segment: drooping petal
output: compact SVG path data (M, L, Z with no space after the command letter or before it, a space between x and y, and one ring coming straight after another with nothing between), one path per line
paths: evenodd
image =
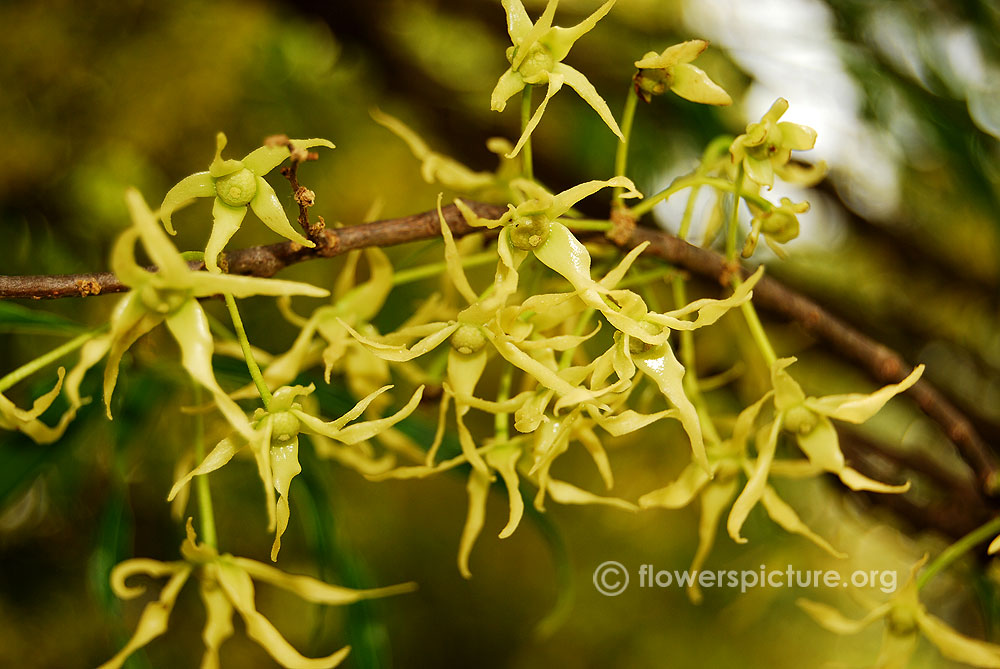
M273 189L262 176L256 176L256 190L250 205L254 212L267 227L281 236L307 247L315 247L315 243L309 240L293 228Z
M54 442L61 437L69 423L75 416L76 407L71 404L69 410L65 412L56 426L50 427L38 419L52 404L61 391L65 375L65 369L61 366L57 371L57 382L51 390L35 399L30 410L21 410L0 392L0 428L4 429L21 431L38 444L46 444Z
M711 482L711 476L707 470L699 464L692 462L684 468L678 478L663 488L647 493L640 497L638 501L640 508L659 508L678 509L686 506Z
M143 305L137 292L132 292L122 298L113 313L109 335L109 347L103 382L103 391L107 416L111 419L110 404L117 381L120 362L124 354L139 338L163 322L163 315L149 313Z
M499 112L504 111L508 100L514 95L523 90L527 84L519 73L515 72L512 68L508 68L500 77L491 95L491 110ZM512 151L505 154L508 157L514 153Z
M798 534L808 539L834 557L839 558L847 558L846 554L836 549L826 540L817 534L804 523L792 507L779 497L771 486L767 486L761 498L761 502L769 517L786 531L791 533Z
M796 438L800 448L810 461L818 467L829 472L838 473L845 468L845 460L839 446L839 440L836 429L830 420L822 416L818 416L816 424L809 432L796 434Z
M488 464L496 469L503 481L507 491L509 503L509 513L508 522L499 534L499 538L503 539L511 536L518 526L524 512L524 502L519 489L519 478L517 472L517 465L522 453L521 447L516 446L506 447L488 452L485 457Z
M807 407L817 412L834 419L857 424L864 423L878 412L889 400L913 386L921 376L924 370L924 365L918 365L905 379L896 384L888 385L870 394L857 393L827 396L819 398L808 398L805 403Z
M592 504L609 506L636 513L639 509L635 504L623 499L596 495L566 482L549 478L545 487L550 498L559 504L588 505Z
M533 113L528 122L524 127L522 134L512 151L504 156L509 159L513 158L519 153L530 137L545 111L548 102L561 88L565 79L561 74L551 73L547 79L547 88L546 93L542 101Z
M436 330L408 348L406 346L385 344L362 335L345 322L341 320L340 322L353 338L365 346L381 359L396 362L406 362L422 355L432 350L450 337L461 325L458 321L447 324L439 324Z
M247 210L245 205L233 207L226 204L216 197L213 207L213 225L205 251L205 265L212 272L219 272L218 257L230 240L240 228Z
M248 573L239 567L232 564L219 563L218 568L218 581L220 586L243 619L247 635L262 647L282 666L292 669L331 669L341 663L350 652L350 647L345 647L326 657L311 659L299 654L271 623L256 610L254 586Z
M302 411L293 409L292 413L299 419L307 430L326 436L346 444L355 444L367 440L404 419L412 413L419 404L425 386L419 386L406 405L392 415L384 418L362 422L342 427L337 426L337 421L326 423ZM382 391L378 391L365 399L369 402Z
M980 667L993 669L1000 668L1000 645L994 644L971 638L959 633L940 619L928 613L921 607L916 616L917 626L926 638L934 644L943 656L949 659L976 667Z
M163 588L158 599L147 604L142 613L133 635L124 647L112 658L97 669L119 669L130 655L164 633L167 629L169 618L181 589L186 582L191 572L191 566L185 565L176 569L167 584Z
M292 593L307 601L328 605L344 605L367 599L386 597L413 592L417 589L417 584L412 582L378 588L362 589L353 589L324 582L308 576L290 574L270 565L241 557L234 557L230 560L238 567L255 579L266 582Z
M701 494L701 511L699 521L699 542L689 570L695 576L686 590L692 603L698 604L703 600L697 575L706 561L714 544L718 526L722 514L735 496L738 483L736 477L726 481L722 481L708 485Z
M184 178L170 189L166 194L160 206L158 214L166 229L172 235L176 234L171 221L172 214L191 200L200 197L216 197L215 181L207 171L196 173Z
M481 471L474 468L470 473L466 488L468 496L468 509L460 541L457 561L459 570L462 576L467 579L471 578L471 572L469 568L469 557L476 540L481 532L485 519L486 503L491 482L489 476Z
M183 366L194 379L211 393L216 404L231 425L248 441L254 440L254 433L244 413L239 407L222 389L215 378L212 362L214 345L207 318L200 304L195 300L187 300L183 306L166 318L167 327L181 348Z
M205 650L200 669L220 669L219 650L222 644L234 634L234 628L232 624L233 607L215 580L208 578L201 578L199 584L199 593L205 609L206 615L205 625L202 632L202 639L205 646Z
M281 545L281 538L287 528L290 516L288 497L291 480L302 471L298 456L298 438L294 437L285 443L277 442L271 445L270 454L273 485L277 494L275 514L276 522L275 538L271 550L270 556L272 561L276 561Z
M683 366L676 358L670 345L664 344L640 355L633 355L632 359L636 366L640 370L656 383L661 392L679 411L679 419L690 441L694 460L708 471L709 465L705 449L700 420L696 409L684 390L683 379L686 372Z
M583 74L564 63L557 63L553 69L553 73L549 75L551 80L552 76L561 75L564 79L566 84L573 88L597 113L613 133L624 142L624 137L607 104L598 93L596 89Z
M239 298L261 295L280 296L298 295L321 298L330 295L326 289L306 283L280 279L224 274L213 274L206 272L192 272L190 282L192 286L192 294L196 297L205 297L227 293Z
M838 475L842 482L849 488L856 491L866 491L890 494L899 494L908 491L911 486L910 481L897 485L887 484L868 478L850 467L845 467Z
M747 539L741 536L741 529L750 512L761 498L766 487L771 463L774 458L782 425L781 414L778 414L768 430L768 435L761 444L758 438L758 456L752 472L745 487L735 502L727 520L727 530L731 538L738 543L746 543Z
M795 603L820 625L826 629L837 634L846 635L857 634L874 621L884 617L888 614L891 608L889 604L883 604L871 611L858 621L848 618L831 606L805 599L798 599Z
M477 294L471 287L462 265L460 255L451 230L446 222L441 207L442 195L440 192L437 201L437 212L445 249L444 253L448 276L456 288L469 304L474 304L479 301Z

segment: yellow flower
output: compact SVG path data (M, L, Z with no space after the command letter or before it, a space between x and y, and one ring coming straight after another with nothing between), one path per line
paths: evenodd
M863 423L872 417L892 398L915 384L924 370L924 365L919 365L901 382L886 386L868 395L857 393L819 397L807 397L801 388L785 369L795 362L796 358L781 358L770 367L773 392L761 399L773 398L775 413L772 421L760 431L767 437L757 439L757 458L747 485L735 503L728 519L727 528L731 537L739 543L746 543L740 531L752 508L761 500L774 460L779 436L783 430L793 435L813 470L835 474L849 489L886 493L901 493L909 489L909 483L897 486L872 480L846 465L837 434L831 419L858 424Z
M758 413L770 395L766 395L738 415L731 438L720 443L709 445L706 451L711 471L693 461L683 470L676 480L664 487L646 494L639 499L639 507L677 509L687 506L697 497L700 504L699 543L688 571L696 573L703 567L714 544L718 524L725 509L729 508L737 494L740 473L745 472L749 478L755 463L748 457L747 447ZM770 485L765 485L761 498L761 502L770 518L788 532L801 535L832 555L841 558L846 556L807 526L791 506L784 501ZM693 579L687 590L692 603L701 603L702 597L697 579ZM781 465L792 463L775 462L772 473Z
M883 620L885 624L882 647L876 662L876 667L903 669L914 651L918 638L922 636L935 645L944 657L970 666L988 668L1000 668L1000 646L971 638L957 632L940 619L930 614L920 600L915 576L927 560L926 556L913 567L909 580L889 601L874 608L860 620L849 619L830 606L804 599L797 600L798 605L823 627L837 634L855 634L877 620Z
M109 418L111 398L116 384L121 358L134 342L160 324L165 323L171 334L180 346L183 366L194 380L211 392L216 403L229 422L247 438L252 433L243 413L216 381L212 365L214 343L205 313L197 299L223 293L244 297L255 295L302 295L321 297L328 295L328 291L308 284L290 281L192 271L165 233L139 193L131 188L125 197L134 224L117 239L111 258L112 270L130 290L118 303L112 314L109 333L88 342L81 350L79 361L67 377L66 388L72 406L80 406L79 387L85 372L107 354L108 358L104 376L104 396ZM136 262L134 252L135 241L140 241L157 270L149 273Z
M747 236L742 253L743 258L748 258L754 253L760 233L763 233L766 243L777 255L784 257L785 253L779 245L790 241L799 236L799 223L797 215L808 211L810 207L809 202L793 203L788 197L783 197L779 206L766 210L759 207L751 201L747 201L753 215L750 232Z
M825 164L821 162L804 171L790 163L792 150L812 150L816 140L816 131L810 127L777 120L787 111L789 104L784 98L778 98L761 120L747 125L746 132L735 138L730 149L733 164L742 164L746 176L752 181L762 186L772 187L775 174L790 182L810 185L821 179L825 171Z
M77 406L71 406L63 415L55 426L50 426L38 419L52 404L61 391L65 374L65 369L60 367L57 372L58 377L56 385L49 391L34 400L31 410L21 409L0 392L0 429L20 431L39 444L48 444L56 441L61 437L69 423L75 416Z
M249 444L256 461L259 475L264 485L269 518L269 531L276 531L270 558L276 561L282 536L287 527L290 515L288 496L291 481L301 470L298 455L298 433L303 432L329 438L350 446L365 441L402 420L414 411L422 397L423 386L419 387L405 406L391 416L347 425L359 417L373 400L393 386L383 387L362 400L349 411L335 421L327 422L303 411L301 404L295 401L298 397L312 393L314 386L285 386L275 391L268 410L259 409L253 416L253 433L248 438L241 434L233 435L221 440L197 467L176 481L167 497L170 502L195 476L207 474L224 466L243 448Z
M283 237L308 247L316 246L292 227L273 189L263 177L290 156L289 144L299 151L318 146L336 148L326 139L288 140L284 143L263 146L246 155L242 160L222 159L221 154L227 143L226 136L220 132L217 136L216 154L208 170L190 175L179 182L168 191L160 207L159 215L170 234L174 234L171 219L172 213L193 198L210 197L214 199L213 213L214 223L205 252L205 264L210 271L218 270L217 258L233 235L238 231L249 206L267 227Z
M144 586L129 586L125 581L137 574L168 579L158 598L145 606L131 640L113 657L98 669L118 669L132 653L166 632L171 614L180 591L193 574L198 579L199 593L206 610L206 620L202 635L206 648L201 665L202 669L217 669L219 665L219 648L234 632L232 618L235 612L242 618L247 635L271 655L281 666L291 669L328 669L339 665L351 651L349 645L328 656L314 659L302 656L256 608L254 580L262 581L293 593L308 601L328 605L346 605L360 600L412 592L417 586L412 583L367 590L354 590L325 583L307 576L293 575L250 559L223 554L203 543L197 543L190 518L187 524L187 537L181 547L182 561L168 562L140 558L123 561L112 570L111 579L112 589L120 599L133 599L145 591Z
M501 76L492 93L491 108L495 111L503 111L509 98L529 85L547 84L546 95L531 117L515 147L506 157L512 158L521 150L540 120L551 97L559 91L564 83L569 85L592 107L611 130L624 141L621 131L605 101L583 74L562 62L576 41L595 26L611 9L616 0L609 0L590 16L571 28L553 27L551 23L559 0L550 0L537 22L533 24L520 0L502 0L507 16L507 27L513 46L507 49L506 56L511 65Z
M633 78L636 92L646 102L650 102L652 96L661 94L669 89L682 98L699 103L725 106L731 104L732 100L728 93L708 77L706 73L690 63L708 47L708 42L703 40L691 40L669 47L660 54L649 52L640 60L635 62L635 66L638 70Z

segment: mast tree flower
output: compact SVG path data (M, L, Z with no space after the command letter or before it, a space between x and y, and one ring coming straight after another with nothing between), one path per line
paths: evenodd
M175 234L171 221L172 213L192 198L207 197L214 198L213 213L214 223L205 252L205 265L212 271L218 270L218 256L232 237L239 229L249 206L266 226L283 237L307 247L315 247L314 243L293 228L273 189L263 177L290 156L289 144L297 151L317 146L336 148L326 139L289 140L260 147L239 160L221 158L221 154L227 143L226 136L220 132L217 136L216 154L208 170L190 175L182 180L168 191L160 207L159 215L170 234Z
M853 393L820 397L807 397L801 387L785 370L795 362L796 358L782 358L774 362L771 368L772 393L761 399L773 398L775 412L772 421L758 433L768 435L757 439L757 460L751 471L747 485L733 506L727 525L730 536L740 544L748 541L740 535L742 526L752 509L764 494L777 448L778 439L783 430L793 435L813 471L833 473L851 490L884 493L902 493L909 489L909 483L902 485L891 485L870 479L847 465L839 444L839 438L831 419L857 424L864 423L876 414L891 399L909 388L918 381L925 367L919 364L902 382L886 386L870 394Z
M201 667L205 669L219 669L219 648L234 632L232 618L235 612L242 618L247 635L283 667L290 669L331 669L341 663L350 653L349 645L324 658L308 658L300 654L256 607L254 581L261 581L293 593L310 602L328 605L347 605L361 600L407 593L416 590L416 584L408 583L376 589L356 590L329 584L307 576L289 574L263 563L229 554L221 554L214 548L198 541L191 522L188 518L187 536L180 548L183 561L164 562L143 558L130 559L117 565L111 572L111 588L120 599L132 599L144 593L145 586L129 586L126 582L132 576L141 574L168 579L158 598L145 606L133 636L115 656L101 665L98 669L119 669L129 656L167 631L170 617L180 591L192 576L197 577L200 597L205 607L206 619L202 635L205 646Z
M724 106L732 104L732 100L728 93L712 80L704 71L690 63L708 48L709 42L700 40L691 40L669 47L660 54L651 51L634 64L638 69L633 79L636 92L647 104L654 95L660 95L668 89L685 99L698 103Z
M327 422L303 411L301 404L295 401L298 397L311 394L315 388L311 385L283 387L274 392L268 409L258 409L253 416L253 434L248 438L241 434L233 435L221 440L197 467L176 482L168 495L169 502L196 476L210 473L227 464L240 450L249 445L253 453L264 486L269 519L269 530L276 531L270 558L276 560L290 516L288 497L291 480L302 471L298 456L298 433L317 434L351 446L365 441L409 416L417 406L423 393L423 386L418 387L408 403L392 416L348 425L362 415L370 403L393 386L384 387L361 400L348 412L336 420Z
M598 114L605 123L620 139L624 140L620 129L605 101L582 73L562 62L576 41L595 26L611 9L616 0L609 0L591 15L571 28L553 27L551 23L559 0L550 0L537 22L533 24L520 0L503 0L507 21L508 32L513 43L506 51L506 56L511 65L501 76L492 93L491 109L502 112L508 99L528 86L547 84L545 97L532 115L515 147L506 157L511 158L518 154L539 122L551 97L559 91L564 83L573 88Z
M916 575L927 559L926 555L912 569L909 580L888 602L875 607L859 620L847 618L834 608L824 604L805 599L798 600L797 604L819 624L828 630L841 635L856 634L877 620L885 621L882 647L874 666L887 668L905 668L915 649L919 638L923 636L935 646L945 658L975 667L1000 669L1000 646L962 635L939 618L929 613L920 601Z
M192 271L165 233L139 193L131 188L125 198L134 224L117 239L111 258L112 271L131 289L119 302L112 313L110 332L85 344L81 351L80 360L67 377L67 394L72 406L80 407L79 387L86 371L107 354L103 388L108 415L122 357L135 341L164 322L181 349L182 364L192 378L212 393L215 402L232 425L247 437L252 432L242 411L216 382L212 364L214 345L207 318L197 299L227 292L240 298L255 295L302 295L321 297L328 295L328 291L308 284L290 281ZM135 241L140 241L157 269L150 273L135 261Z
M757 184L771 188L776 174L786 181L805 185L814 183L825 174L825 163L820 162L807 169L800 168L790 163L792 150L808 150L814 147L817 135L815 130L806 126L777 120L788 110L789 104L784 98L778 98L760 121L747 124L745 133L735 138L730 148L733 165L741 164L747 177Z
M0 392L0 429L22 432L38 444L48 444L56 441L62 436L71 420L75 417L76 407L71 407L63 415L55 426L50 426L40 420L40 416L50 407L60 393L65 375L65 369L61 366L57 371L58 378L55 386L49 391L34 400L31 409L21 409Z

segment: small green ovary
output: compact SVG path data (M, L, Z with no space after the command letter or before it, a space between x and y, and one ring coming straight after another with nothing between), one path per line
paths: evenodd
M219 198L226 204L234 207L247 205L252 199L256 192L256 175L246 168L220 178L215 181L216 192Z
M452 334L450 341L453 348L459 353L466 355L470 355L483 349L487 340L480 328L472 325L463 325Z

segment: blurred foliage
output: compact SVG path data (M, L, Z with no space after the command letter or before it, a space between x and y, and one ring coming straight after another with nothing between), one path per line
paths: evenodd
M518 136L516 112L490 113L488 94L505 65L503 15L499 3L483 0L374 0L370 2L67 2L0 3L0 127L5 128L0 171L0 271L8 275L103 270L114 235L126 225L122 191L133 184L155 203L172 183L210 160L215 132L225 131L237 156L271 133L330 137L338 150L301 170L300 179L319 195L313 214L351 225L377 202L384 217L432 208L437 191L421 181L406 146L367 117L375 104L405 119L437 149L482 170L496 165L484 142L492 135ZM418 580L422 589L413 596L306 615L280 593L260 591L261 606L299 648L327 652L349 638L359 648L352 665L522 667L792 667L833 655L849 666L874 656L878 630L846 641L824 633L794 607L797 590L711 591L699 609L679 589L640 591L605 599L590 587L592 568L606 560L684 570L693 550L697 519L691 511L626 514L594 508L550 509L552 527L530 526L502 543L485 536L473 556L474 580L465 583L453 565L465 504L463 477L375 484L342 469L309 470L300 483L298 519L286 534L285 567L354 586ZM836 165L802 222L807 234L775 273L928 367L928 375L954 395L994 443L1000 434L1000 143L1000 10L990 0L828 0L773 0L755 9L768 19L804 6L826 18L828 44L863 94L857 120L884 141L877 150L897 174L891 208L859 198L849 167ZM91 666L105 659L135 622L140 606L116 603L107 590L106 573L117 560L134 554L172 560L181 532L164 503L176 454L189 446L190 426L162 423L190 401L183 392L170 338L154 334L140 341L130 355L114 424L89 406L59 444L43 449L5 432L0 439L0 666ZM904 536L872 525L894 519L862 501L810 481L787 490L805 520L855 557L838 565L811 546L752 516L746 549L721 538L709 566L723 570L774 567L900 569L940 538ZM688 168L708 140L755 117L743 99L759 76L731 43L715 36L714 48L698 63L737 100L731 109L709 110L669 96L639 110L630 170L645 193ZM731 0L620 0L614 13L567 60L586 74L618 113L636 57L694 35L687 21L694 5L716 9L721 37L739 30ZM537 175L557 191L585 179L610 177L615 138L573 94L557 96L535 136ZM7 371L107 317L106 298L42 304L50 316L35 316L0 303L0 370ZM256 478L230 467L213 476L220 534L232 552L262 559L266 542ZM630 499L659 486L683 464L678 432L668 427L611 453L620 479L616 494ZM866 381L818 351L791 325L773 324L778 350L803 354L806 388L835 391ZM179 602L168 640L150 645L147 666L194 666L201 622L188 592ZM935 584L940 614L964 631L986 637L975 603L995 590L956 579ZM904 405L865 427L870 437L914 449L945 449L939 436ZM251 300L244 315L255 346L284 351L293 333L269 302ZM532 631L555 603L558 571L572 570L578 596L566 622L546 639ZM737 357L723 333L698 335L703 372L724 371ZM209 209L200 202L175 216L181 248L202 247ZM271 666L262 651L237 635L222 651L230 666ZM329 285L341 264L338 260L291 267L285 275ZM392 298L388 317L399 317L432 287L416 283ZM234 245L273 242L263 226L245 226ZM337 387L318 394L332 416L343 410L346 392ZM414 247L391 251L400 267L427 259ZM486 529L499 531L504 505L492 499ZM596 3L564 0L560 11L584 16ZM16 388L25 397L41 391L52 371ZM559 465L597 479L582 456ZM569 559L554 560L550 542L559 531ZM931 649L912 666L945 667ZM428 434L431 414L403 427ZM673 208L656 210L663 225L677 224ZM741 383L747 397L755 397L753 368ZM750 36L766 52L772 35ZM288 189L273 183L291 211ZM233 366L233 387L247 379Z

